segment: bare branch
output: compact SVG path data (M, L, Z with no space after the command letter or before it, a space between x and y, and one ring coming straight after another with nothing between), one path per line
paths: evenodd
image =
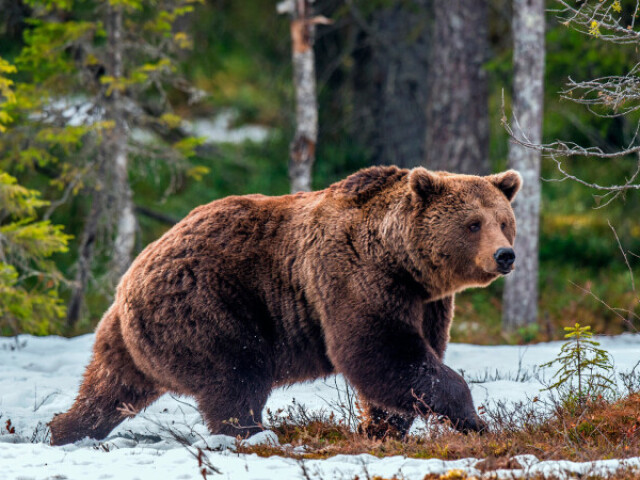
M624 316L621 312L626 313L629 317L633 317L635 319L640 319L640 317L633 312L625 309L612 307L603 300L592 291L590 287L586 288L578 285L573 282L569 282L583 292L591 296L618 317L628 326L631 331L637 331L637 328L633 324L629 318Z
M640 184L634 183L640 172L640 160L638 161L636 170L630 178L622 185L611 185L607 186L589 182L570 174L564 169L561 161L555 155L551 154L550 157L555 161L558 171L564 176L559 179L546 179L549 181L562 182L566 180L571 180L593 189L608 192L616 192L619 194L626 190L640 190Z
M78 184L82 181L84 176L85 170L80 170L74 177L66 186L64 190L63 195L57 200L50 202L49 207L43 216L43 220L49 220L54 211L61 205L65 204Z
M515 129L509 124L503 111L502 125L505 130L513 142L530 149L539 151L546 156L556 156L567 157L578 156L593 157L607 159L616 158L628 155L636 154L640 152L640 145L634 145L630 143L627 147L617 151L608 153L603 151L600 147L595 146L589 147L584 147L573 142L569 142L557 140L553 142L545 144L531 143L521 131ZM516 132L520 133L517 136Z
M640 68L640 64L636 64L626 75L602 77L586 81L576 81L569 77L568 87L561 92L561 97L572 102L585 105L596 115L601 117L610 118L622 116L640 109L640 79L638 75ZM599 106L610 109L612 113L601 113L594 110L593 106Z
M502 99L502 125L515 144L540 152L554 161L562 177L549 180L559 182L571 180L590 188L605 193L596 198L600 201L607 200L597 208L608 205L625 191L632 190L640 190L640 184L636 183L640 172L640 146L638 142L640 129L640 121L636 126L632 139L625 146L614 151L606 151L600 146L582 146L574 142L558 140L545 144L530 141L518 123L518 112L514 112L512 123L509 122ZM570 25L579 31L602 40L620 44L640 44L640 31L635 30L635 18L640 10L640 0L636 0L634 10L628 22L623 21L626 16L618 0L587 0L577 3L567 0L556 0L559 5L555 12L564 25ZM602 118L612 118L624 116L640 110L640 63L637 63L626 75L601 77L586 81L577 81L569 77L567 87L561 93L562 98L585 106L593 114ZM623 157L633 155L638 157L635 170L623 184L605 185L587 181L568 173L562 164L562 158L571 157L588 157L602 159L611 159Z
M635 19L639 9L639 4L637 0L635 9L628 22L623 22L622 14L618 4L614 9L615 1L585 1L575 6L569 0L556 0L561 6L559 10L554 10L564 25L571 25L579 32L593 36L605 41L618 44L637 44L640 40L640 32L635 30Z

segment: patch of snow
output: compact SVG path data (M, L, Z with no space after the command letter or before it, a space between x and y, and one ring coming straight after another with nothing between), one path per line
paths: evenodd
M100 121L104 115L104 109L96 105L92 102L88 102L86 98L78 97L66 97L53 100L48 107L44 109L44 114L35 114L34 117L46 120L48 114L56 114L61 116L69 126L77 126L88 125Z
M230 127L237 118L237 112L231 109L222 110L222 111L213 118L202 118L184 122L185 130L192 136L204 138L207 143L226 143L239 144L248 141L258 143L264 142L270 134L271 130L263 126L257 125L245 125L235 128Z
M265 444L268 445L279 446L280 444L277 436L274 432L269 430L264 431L260 432L243 441L243 444L247 446L252 446Z
M232 129L232 124L238 119L238 113L233 109L223 109L216 115L210 118L198 118L191 120L182 120L181 125L182 129L190 135L203 138L206 143L222 143L239 144L246 142L260 143L265 141L271 133L272 129L259 125L243 125ZM42 113L32 114L32 119L46 121L63 120L69 126L91 125L102 120L105 113L104 108L82 97L65 97L52 100ZM159 140L157 135L150 130L139 128L133 128L131 134L134 140L142 144L152 144ZM140 116L144 114L137 104L125 98L126 103L125 107L131 116Z

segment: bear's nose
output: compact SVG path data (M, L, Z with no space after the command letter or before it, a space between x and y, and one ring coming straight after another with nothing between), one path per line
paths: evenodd
M507 273L511 270L511 266L512 266L515 260L515 251L511 248L499 248L494 254L494 258L498 266L498 270L502 273Z

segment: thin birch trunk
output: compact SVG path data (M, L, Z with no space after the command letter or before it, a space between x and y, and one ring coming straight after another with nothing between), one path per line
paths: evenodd
M519 171L523 178L523 186L513 205L517 223L517 235L515 244L516 258L516 269L506 279L503 301L503 328L507 331L538 322L538 271L539 267L538 254L541 187L540 177L541 153L511 142L509 152L509 167ZM541 140L543 113L543 86L545 51L544 36L545 27L544 0L514 0L513 8L514 68L513 99L514 123L516 135L523 135L529 143L540 144Z
M315 159L315 154L318 131L318 113L316 91L315 57L313 48L315 29L309 0L294 0L290 2L284 2L278 6L281 13L288 11L292 17L291 23L292 55L294 83L296 102L296 132L290 147L289 174L292 193L311 190L312 170Z
M116 85L106 100L107 108L107 118L113 121L114 125L105 143L106 153L113 159L111 163L114 183L113 190L115 194L116 230L112 262L112 277L117 281L130 265L135 245L135 236L137 228L137 223L128 176L128 161L127 142L128 138L122 92ZM122 6L110 6L108 14L108 46L110 57L110 73L117 83L123 77L122 38Z

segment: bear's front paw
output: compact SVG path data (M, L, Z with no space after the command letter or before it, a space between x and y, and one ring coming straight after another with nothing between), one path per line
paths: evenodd
M472 432L476 432L482 435L488 431L488 425L481 419L477 416L460 420L454 424L455 428L461 432L465 434Z

